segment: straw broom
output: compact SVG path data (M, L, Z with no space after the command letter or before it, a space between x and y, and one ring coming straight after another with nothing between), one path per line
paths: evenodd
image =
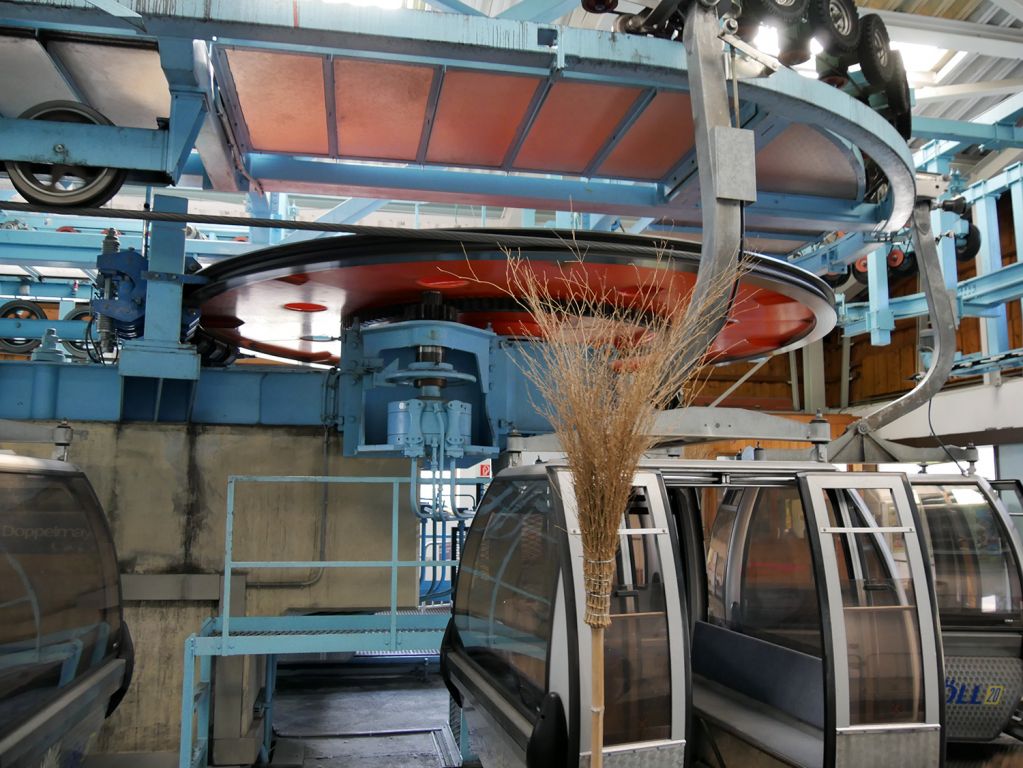
M662 268L636 273L637 288L624 295L591 271L580 269L585 255L573 249L575 259L553 267L536 268L530 261L508 251L507 291L529 314L543 342L526 347L520 367L539 392L534 405L548 419L568 459L578 505L586 599L584 620L591 629L592 679L592 715L591 768L602 767L604 696L604 634L611 622L610 601L621 522L629 500L638 463L653 444L652 430L656 412L670 406L684 406L691 402L706 351L700 347L701 332L713 327L728 304L719 300L730 295L743 267L737 253L732 264L695 306L688 295L679 295L671 282L670 254L661 254Z

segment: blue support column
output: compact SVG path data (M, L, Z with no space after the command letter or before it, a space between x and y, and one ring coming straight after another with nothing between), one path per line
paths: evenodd
M199 358L192 346L180 343L182 328L182 280L185 264L185 238L184 225L180 223L155 222L152 229L148 262L145 329L143 338L125 342L118 369L121 375L152 378L196 380L199 376ZM160 212L187 214L188 201L182 198L158 195L154 198L154 209Z
M988 196L978 199L974 204L974 223L981 231L982 244L976 259L978 277L1002 269L1002 258L997 211L997 196ZM1002 305L991 309L981 324L981 336L982 352L988 356L1009 350L1006 307Z
M250 191L248 194L248 206L250 213L253 218L271 218L271 210L269 196L261 191ZM270 243L270 229L260 227L260 228L250 228L250 242L254 244L267 245Z
M1014 229L1014 244L1017 263L1023 263L1023 181L1016 181L1009 186L1011 199ZM1021 309L1023 309L1023 302L1021 302Z
M171 106L169 119L166 166L173 179L177 180L181 174L194 146L208 110L205 91L196 74L196 46L204 46L205 43L188 38L160 38L159 43L161 66L167 79L171 96Z
M880 248L875 250L868 255L868 284L870 296L870 324L871 344L875 346L884 346L889 344L891 340L891 331L894 327L894 321L889 305L889 298L887 272L887 253L885 249Z
M956 291L958 280L957 263L955 253L955 240L953 236L944 237L938 242L937 246L946 288ZM932 229L936 235L945 233L954 230L960 219L956 214L939 210L932 211Z

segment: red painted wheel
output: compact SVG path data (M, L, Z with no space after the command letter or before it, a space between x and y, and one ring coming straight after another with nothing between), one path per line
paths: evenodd
M554 281L564 268L574 270L589 283L606 286L625 296L657 278L659 289L651 311L668 310L686 297L694 284L699 261L698 250L692 243L603 233L571 233L542 230L439 231L427 230L403 237L367 235L318 239L255 252L210 266L200 274L210 282L192 289L188 301L202 312L202 327L210 336L245 349L304 362L337 363L340 352L340 328L357 320L364 324L389 323L413 319L452 320L510 337L535 336L538 330L530 317L508 293L507 253L525 258L533 269ZM777 259L750 255L750 268L738 287L732 317L715 342L712 352L720 361L757 357L824 336L834 325L833 293L821 279ZM417 314L426 291L439 293L446 314L436 317ZM581 262L568 247L569 243L586 257ZM295 309L316 304L317 311Z

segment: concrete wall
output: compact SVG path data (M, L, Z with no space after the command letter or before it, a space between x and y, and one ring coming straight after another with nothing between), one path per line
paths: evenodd
M228 475L292 475L407 476L406 461L342 459L336 438L328 444L325 461L322 429L92 423L79 425L70 459L87 473L111 522L123 574L222 573ZM219 607L211 600L163 600L128 602L125 613L135 639L137 662L132 687L117 713L105 724L94 753L177 751L183 643ZM235 559L316 559L324 498L323 485L243 485L236 494ZM249 574L245 600L247 615L272 615L314 609L344 610L387 607L390 595L387 569L355 569L342 573L276 569ZM326 558L339 560L390 559L391 486L334 486L326 492ZM418 525L408 508L406 484L400 495L399 558L416 559ZM399 601L406 606L415 604L416 569L408 569L399 576ZM49 456L50 446L1 446L28 455ZM315 582L305 586L258 586L266 582Z

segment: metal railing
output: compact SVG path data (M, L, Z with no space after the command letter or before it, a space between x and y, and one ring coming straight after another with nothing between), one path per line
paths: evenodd
M179 768L196 768L207 763L209 752L209 728L212 703L212 656L267 656L266 671L257 707L264 715L262 758L269 759L276 661L279 654L418 650L437 652L449 617L449 612L398 612L399 568L456 567L457 560L403 560L399 558L400 485L410 483L410 477L286 476L261 476L235 475L228 477L223 591L220 616L205 620L199 632L188 637L185 643L179 754ZM315 484L391 486L391 543L389 560L234 560L234 535L237 485L245 483L262 484ZM248 569L309 568L320 569L389 568L390 597L387 610L372 614L296 616L231 616L232 576L238 569ZM490 478L456 479L459 485L489 484Z

